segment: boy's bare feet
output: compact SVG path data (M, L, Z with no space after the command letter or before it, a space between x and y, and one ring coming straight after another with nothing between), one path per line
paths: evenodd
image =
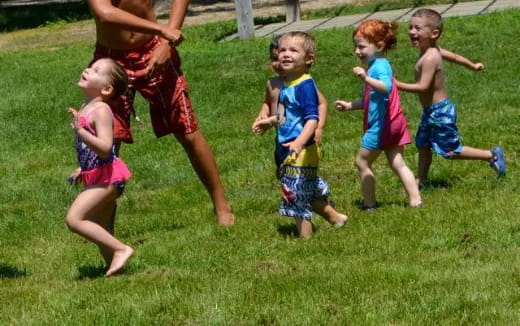
M131 247L125 246L125 248L121 250L114 251L112 261L108 270L105 275L105 276L109 277L118 273L123 269L126 263L131 257L133 255L134 251Z
M229 212L225 212L225 213L216 214L217 225L218 224L224 226L230 226L234 225L234 217L233 213Z
M338 213L337 217L333 220L335 221L330 221L332 226L336 228L340 228L344 226L347 222L348 220L348 216L341 214Z

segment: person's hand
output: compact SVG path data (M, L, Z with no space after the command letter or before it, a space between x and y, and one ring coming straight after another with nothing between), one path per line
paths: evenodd
M252 128L253 133L259 134L263 134L269 129L273 126L273 122L271 118L266 118L259 120L258 119L253 123Z
M364 68L357 66L353 68L353 71L354 75L364 81L367 77L366 70Z
M79 116L77 110L76 110L73 108L68 108L67 112L71 115L73 119L72 120L70 124L71 128L75 131L76 131L81 128L81 126L79 122Z
M317 144L321 144L322 141L323 129L322 127L318 127L315 131L314 140Z
M76 184L80 182L81 178L80 179L81 172L81 168L79 167L71 173L67 179L67 182L70 184Z
M255 120L255 122L258 121L266 119L269 117L267 112L265 112L261 111Z
M150 77L156 74L159 74L163 72L167 66L168 61L171 56L171 49L167 41L163 41L153 49L146 71L147 76Z
M162 26L161 31L161 36L165 39L169 41L169 45L175 47L179 45L184 39L184 37L181 31L182 30L170 28L167 26Z
M347 102L342 100L338 100L336 101L335 102L335 106L338 111L345 111L352 110L352 102Z
M294 158L296 159L303 149L304 145L296 139L296 140L283 144L282 145L282 146L287 148L294 154Z
M484 70L485 67L483 63L479 62L478 62L473 65L473 70L476 71L480 71Z

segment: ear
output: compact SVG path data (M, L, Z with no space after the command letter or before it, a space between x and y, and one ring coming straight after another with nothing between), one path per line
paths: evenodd
M312 64L315 57L315 54L313 53L309 53L306 55L306 59L305 62L307 65L311 65Z
M432 30L431 37L432 39L437 40L440 36L440 30L436 28Z
M378 52L384 52L385 45L384 41L378 41L376 47Z
M114 87L111 85L105 85L101 91L101 94L105 97L109 97L113 94L114 90Z

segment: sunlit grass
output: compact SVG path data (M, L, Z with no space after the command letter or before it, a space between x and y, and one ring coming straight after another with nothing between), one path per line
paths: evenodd
M485 148L498 144L505 148L508 164L508 177L500 181L484 162L451 162L435 156L431 172L433 187L424 192L425 208L414 210L406 208L406 198L399 183L382 158L376 163L378 201L383 205L374 215L359 211L359 184L353 162L360 143L362 113L340 114L331 108L324 141L325 154L321 174L330 182L337 207L351 216L348 226L337 231L316 217L314 238L306 241L295 239L293 221L277 216L279 196L272 163L273 133L258 137L249 130L261 102L266 79L273 75L267 67L269 39L220 43L213 42L227 25L212 25L187 29L188 40L180 48L193 102L201 128L216 155L224 185L237 216L237 225L231 228L215 227L210 200L193 172L182 148L170 136L158 140L152 135L146 103L139 98L136 109L145 124L134 123L136 144L122 148L122 156L134 174L118 206L117 235L137 250L124 275L105 280L100 258L95 246L68 231L62 221L68 207L80 189L66 185L66 177L76 164L66 108L81 105L81 95L75 84L92 53L92 43L84 42L0 53L0 277L0 325L263 325L497 324L512 325L520 319L520 224L518 220L518 112L520 99L517 33L520 27L520 11L514 10L482 16L448 19L440 45L486 64L486 71L477 74L447 63L446 67L448 91L459 108L459 125L464 144ZM361 86L350 70L359 63L352 53L349 28L312 33L318 42L318 55L311 72L330 103L339 98L352 99L360 96ZM398 48L388 54L398 78L413 81L413 65L418 53L408 43L405 27L400 28ZM416 96L401 94L412 134L416 130L421 110ZM415 147L409 146L405 157L415 172L417 161Z

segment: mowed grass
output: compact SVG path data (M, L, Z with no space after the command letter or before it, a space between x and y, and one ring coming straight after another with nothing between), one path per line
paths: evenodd
M151 130L146 103L139 98L136 109L144 124L134 123L136 145L122 147L122 156L134 173L126 192L118 202L117 235L137 250L123 275L106 280L97 247L67 230L62 219L79 189L66 184L66 177L77 166L66 108L81 105L82 97L75 83L91 56L93 43L81 43L0 54L0 266L0 325L370 325L393 324L512 325L520 321L520 242L518 162L519 137L518 114L520 97L517 32L520 28L520 10L511 10L483 16L447 19L440 45L486 64L486 71L477 73L446 63L448 91L458 106L460 129L464 143L479 148L503 145L507 156L508 175L500 181L485 162L448 161L436 156L431 169L431 186L423 192L424 209L408 209L402 188L382 157L376 163L378 201L382 206L374 215L359 211L360 194L357 173L353 163L359 147L362 125L362 113L337 113L332 106L334 99L356 99L361 93L361 84L350 72L359 61L352 53L351 28L314 32L319 52L311 73L329 101L329 112L321 174L330 184L337 207L351 217L348 226L338 231L316 216L314 238L305 241L295 237L294 221L278 216L279 187L274 177L272 132L261 137L251 134L250 127L262 100L265 82L272 74L267 65L269 39L215 43L211 41L228 25L215 24L186 29L187 41L179 48L199 123L216 156L225 188L238 218L233 228L215 226L211 203L179 144L171 136L156 140ZM417 51L408 44L407 24L400 24L398 48L388 53L398 78L411 82ZM417 98L409 93L401 96L411 132L415 132L421 111ZM416 172L417 150L411 145L406 150L406 160Z

